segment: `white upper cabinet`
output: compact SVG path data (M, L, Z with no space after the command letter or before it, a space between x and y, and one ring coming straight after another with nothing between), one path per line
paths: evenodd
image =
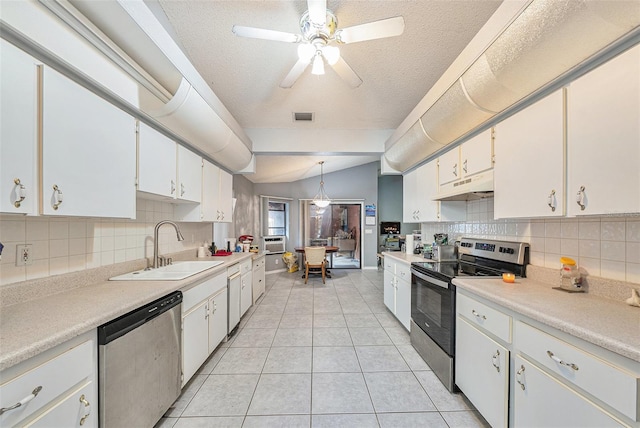
M589 215L640 212L640 46L636 46L573 82L568 89L568 116L567 120L568 158L568 215Z
M203 164L200 156L178 144L178 176L177 199L194 202L200 202L202 198L202 172Z
M232 194L233 176L220 168L219 197L218 204L219 216L217 219L218 222L232 222L232 211L233 207L232 202Z
M42 111L42 192L41 210L43 214L67 216L75 216L135 218L136 210L136 144L135 119L101 98L50 68L46 66L43 70Z
M140 122L138 132L138 190L144 192L171 199L175 198L176 192L177 160L177 147L176 143L167 137L145 124Z
M0 212L12 213L33 214L37 212L37 178L36 170L37 124L37 61L29 55L0 38L0 94L0 179Z
M495 139L494 192L494 212L495 218L560 216L564 215L564 165L563 90L559 90L496 125Z
M468 140L459 146L450 150L439 157L438 162L438 175L440 191L445 193L451 189L451 183L462 180L482 172L493 169L493 157L492 130L488 129Z
M403 222L409 223L424 222L453 221L461 221L466 219L466 202L462 201L446 201L442 202L432 200L438 195L438 182L437 161L432 161L404 175L403 180Z

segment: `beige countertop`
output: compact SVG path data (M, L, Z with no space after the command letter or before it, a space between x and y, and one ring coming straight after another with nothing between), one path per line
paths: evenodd
M177 290L187 290L213 274L224 272L227 267L249 258L259 258L262 254L248 253L234 253L230 256L218 257L207 257L207 260L223 260L224 264L179 281L105 281L76 288L56 294L11 305L0 308L0 371L34 356L146 304Z
M501 279L457 278L452 281L456 286L539 322L636 361L640 362L640 308L627 305L623 302L609 299L586 293L568 293L553 289L551 285L528 279L517 279L514 284L506 284Z
M395 252L382 252L381 254L385 257L389 257L399 261L407 263L418 262L427 260L422 255L418 254L406 254L405 252L397 251Z

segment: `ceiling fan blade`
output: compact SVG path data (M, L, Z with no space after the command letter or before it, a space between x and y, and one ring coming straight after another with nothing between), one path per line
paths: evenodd
M353 70L346 62L341 56L336 63L332 65L333 68L340 77L347 82L349 86L353 88L357 88L362 84L362 80Z
M290 71L280 84L280 88L291 88L297 80L302 74L305 70L309 64L309 61L299 59L294 65Z
M301 36L299 35L272 30L262 29L253 27L249 27L234 25L232 28L232 32L237 36L243 37L285 42L296 43L301 40Z
M397 36L402 34L405 26L403 17L401 16L381 20L354 26L345 28L337 31L336 34L336 39L342 43L352 43L376 39Z
M326 0L307 0L310 21L316 26L320 27L324 26L326 22L327 8Z

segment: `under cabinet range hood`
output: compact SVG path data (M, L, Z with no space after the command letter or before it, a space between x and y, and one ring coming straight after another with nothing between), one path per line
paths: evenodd
M509 114L540 93L589 69L627 47L632 39L640 34L640 4L637 0L623 1L603 1L573 0L561 2L553 0L523 0L518 6L518 2L504 2L489 21L385 144L385 159L394 170L405 171L436 156L448 146L461 143L474 133L489 126L492 121Z
M440 187L439 194L432 200L441 201L467 201L493 197L494 182L493 170L488 170L464 179Z

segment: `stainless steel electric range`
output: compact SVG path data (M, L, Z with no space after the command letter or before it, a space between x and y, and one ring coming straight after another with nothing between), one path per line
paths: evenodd
M502 273L509 272L513 273L518 277L524 277L526 265L529 261L529 245L525 243L471 238L462 238L458 247L457 260L436 262L428 260L412 263L411 270L412 275L411 288L411 343L447 388L451 391L455 391L454 359L455 355L455 286L451 281L457 277L501 277Z

